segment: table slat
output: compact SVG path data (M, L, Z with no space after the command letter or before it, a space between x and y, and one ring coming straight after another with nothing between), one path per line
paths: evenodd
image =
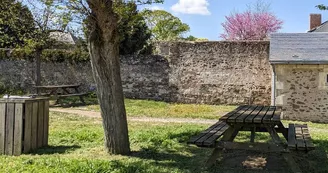
M246 111L250 108L251 108L251 106L248 106L244 107L241 109L236 113L230 116L226 121L226 122L230 122L234 123L236 121L236 117L237 118Z
M261 123L263 118L266 114L267 110L268 112L269 107L267 106L263 107L263 108L256 116L255 118L254 116L253 122L256 123Z
M280 122L281 120L281 108L276 107L274 114L271 120L273 122Z
M256 117L257 116L259 112L263 109L263 106L257 106L252 113L248 116L247 117L245 120L246 123L252 123L255 116Z
M258 107L256 106L250 106L248 110L244 112L234 120L236 121L234 122L239 123L244 123L246 118Z
M273 116L276 108L274 106L270 106L267 112L263 118L262 121L264 123L271 123L271 119Z
M55 85L41 86L32 86L35 88L42 88L46 89L61 88L73 88L78 87L81 85L79 84L75 84L71 85Z
M228 118L236 113L240 110L245 108L246 106L247 105L243 105L238 107L237 108L230 112L221 117L220 118L221 121L226 121Z

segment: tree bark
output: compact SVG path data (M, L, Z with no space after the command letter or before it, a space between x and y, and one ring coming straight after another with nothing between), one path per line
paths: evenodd
M42 50L37 49L35 53L36 57L36 82L35 82L37 86L40 86L41 84L41 56ZM40 94L40 90L38 88L37 90L37 94Z
M117 32L117 17L112 8L112 0L87 0L88 4L92 12L87 21L88 23L90 34L89 32L88 45L94 78L97 85L97 94L100 105L104 131L105 135L105 145L109 153L126 155L130 153L130 148L128 134L128 130L122 85L120 73L119 48L119 36Z

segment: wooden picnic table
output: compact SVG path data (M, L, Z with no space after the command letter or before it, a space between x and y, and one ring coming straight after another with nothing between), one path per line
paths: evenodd
M52 97L56 99L58 103L61 98L69 97L74 96L79 96L81 102L84 103L85 103L83 97L83 96L87 94L88 93L81 93L79 90L80 84L73 84L71 85L55 85L39 86L35 86L33 87L37 89L37 95L40 96L45 96Z
M226 149L239 150L250 150L264 152L280 152L291 167L294 172L300 172L300 171L295 162L289 153L290 149L304 151L308 151L314 149L314 146L311 141L310 135L308 131L307 125L289 124L289 128L285 128L281 120L281 112L279 107L271 106L243 105L221 117L218 122L213 125L196 136L190 139L189 144L194 144L200 147L211 147L215 148L207 163L208 166L213 164L217 158L221 155L222 151ZM259 132L267 132L272 139L272 143L254 143L255 135ZM250 143L242 142L234 142L235 138L240 131L247 131L251 132L250 137ZM277 133L281 133L285 140L282 140ZM222 136L222 138L218 141L216 140Z
M250 131L251 133L250 140L253 144L255 136L255 132L269 132L270 135L274 143L278 144L282 143L277 133L282 133L286 140L288 140L288 129L284 127L281 121L281 111L275 106L261 106L243 105L245 106L240 106L236 109L221 117L219 120L229 125L228 132L225 136L230 136L231 140L233 140L236 134L240 131Z

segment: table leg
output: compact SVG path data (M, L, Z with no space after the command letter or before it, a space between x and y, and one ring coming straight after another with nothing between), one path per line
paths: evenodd
M217 159L218 158L222 155L223 149L221 148L215 148L212 153L208 160L207 159L205 166L207 167L211 167L214 163L215 165L215 163Z
M85 102L83 98L83 96L79 96L80 100L84 105L85 103ZM76 93L79 93L78 87L76 87L74 88Z
M283 144L283 143L277 133L275 129L273 128L275 127L267 126L266 128L270 135L272 139L275 144L280 144L278 145L282 144Z
M240 129L240 127L238 126L231 127L233 126L231 126L224 134L221 140L224 141L233 141L237 135Z
M278 128L282 133L285 139L288 140L288 129L286 129L282 123L281 121L278 125Z
M233 141L237 135L240 129L240 127L238 126L230 126L224 134L221 140L222 141ZM211 155L207 161L206 164L207 167L209 167L213 165L217 159L217 158L221 156L223 149L218 147L214 149Z
M253 143L254 143L255 137L256 126L255 128L254 126L251 130L251 137L250 142Z
M63 90L65 94L72 94L66 89L68 88L62 88L62 90Z

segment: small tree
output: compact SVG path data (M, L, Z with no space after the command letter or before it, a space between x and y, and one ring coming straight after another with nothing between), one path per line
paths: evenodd
M147 24L150 29L152 33L152 39L155 41L169 41L181 39L183 34L189 31L191 29L190 28L187 24L183 23L180 19L167 12L163 10L152 10L154 11L149 10L145 10L144 12L143 10L143 16L145 17Z
M118 14L119 18L118 25L118 31L120 38L120 45L119 52L121 55L132 54L137 54L142 51L147 50L148 45L148 41L151 36L151 32L148 27L143 16L139 12L135 3L131 1L127 2L119 1L115 1L113 4L113 8L114 12Z
M70 21L72 20L70 11L64 6L59 5L60 3L54 0L22 0L23 4L26 4L29 8L33 15L34 22L36 27L33 38L28 39L27 44L23 47L27 50L34 52L36 61L36 80L35 85L41 85L41 66L40 68L41 60L41 55L43 50L52 46L55 40L50 37L50 30L58 30L65 31Z
M226 17L226 21L222 25L224 29L224 33L220 35L222 39L229 40L263 40L267 38L270 33L277 32L282 26L283 22L280 20L272 13L267 10L267 6L264 8L260 8L265 6L257 4L255 10L250 9L244 12L240 13L234 13Z

